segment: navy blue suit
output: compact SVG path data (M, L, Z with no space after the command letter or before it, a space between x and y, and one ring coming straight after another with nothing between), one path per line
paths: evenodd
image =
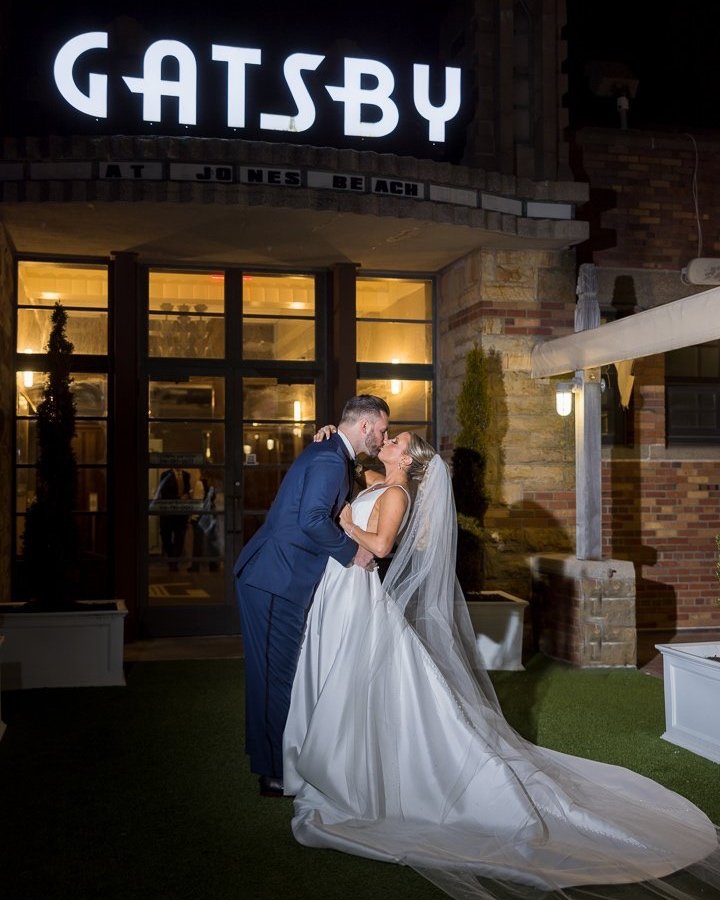
M330 439L308 445L285 475L265 522L241 551L234 568L243 636L246 674L246 751L250 756L251 770L260 775L282 778L282 736L289 708L290 694L307 614L317 585L330 555L343 565L350 564L358 549L336 523L337 516L350 495L352 461L342 440L336 433Z

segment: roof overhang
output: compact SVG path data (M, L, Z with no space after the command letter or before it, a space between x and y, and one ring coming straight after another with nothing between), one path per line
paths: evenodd
M533 378L553 376L590 368L594 368L625 360L639 358L699 344L720 338L720 286L656 307L595 328L537 344L533 349L531 359L531 374Z
M350 262L371 270L434 273L478 248L552 250L569 245L567 226L575 227L575 243L584 238L584 222L558 223L566 228L559 234L556 222L546 231L518 234L444 220L442 215L428 215L427 204L408 209L411 200L400 204L402 215L390 215L384 210L374 214L346 209L298 209L282 205L252 205L204 202L102 201L95 199L88 202L3 202L0 206L0 217L18 254L80 255L105 257L114 252L135 251L142 260L189 265L223 264L227 265L323 267Z

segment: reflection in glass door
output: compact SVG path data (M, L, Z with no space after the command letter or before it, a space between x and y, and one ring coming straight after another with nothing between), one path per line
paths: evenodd
M181 382L150 380L148 386L149 413L148 426L148 605L159 607L225 605L224 560L225 509L224 496L225 397L224 378L194 375Z
M225 281L223 273L156 270L149 272L147 335L149 375L147 381L146 588L142 619L154 634L223 633L231 628L235 611L227 588L225 536L226 378L225 367Z
M243 417L242 542L246 543L262 523L279 487L285 473L295 459L312 439L316 429L316 391L314 382L302 382L296 373L287 383L274 377L253 377L243 379Z

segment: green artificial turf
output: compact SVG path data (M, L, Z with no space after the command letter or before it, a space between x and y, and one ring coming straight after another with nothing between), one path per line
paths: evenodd
M493 679L506 718L527 739L549 748L630 768L686 796L698 806L716 823L720 823L720 765L662 740L665 724L663 681L633 669L591 669L579 670L537 654L530 662L524 672L494 672Z
M313 900L404 898L438 900L445 895L410 869L327 851L300 847L290 832L291 801L260 798L243 750L243 664L241 660L203 660L183 662L136 663L127 666L127 687L4 692L2 714L8 728L0 745L0 896L5 900L156 900L274 900L290 898ZM632 670L578 671L536 656L524 672L493 675L508 720L527 738L555 749L629 766L690 797L716 821L720 821L720 767L659 739L664 727L662 682Z

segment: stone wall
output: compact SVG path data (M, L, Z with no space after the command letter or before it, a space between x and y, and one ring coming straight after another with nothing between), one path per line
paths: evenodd
M575 499L574 428L571 420L554 415L554 389L549 380L533 381L527 372L530 350L539 337L573 331L575 270L573 252L483 250L469 255L444 271L439 279L438 436L440 449L451 463L453 443L458 430L454 407L465 373L466 354L476 344L497 354L498 366L490 377L492 446L497 450L489 462L487 487L491 502L485 517L486 540L485 589L503 589L524 599L530 599L531 583L528 556L536 552L574 552Z

